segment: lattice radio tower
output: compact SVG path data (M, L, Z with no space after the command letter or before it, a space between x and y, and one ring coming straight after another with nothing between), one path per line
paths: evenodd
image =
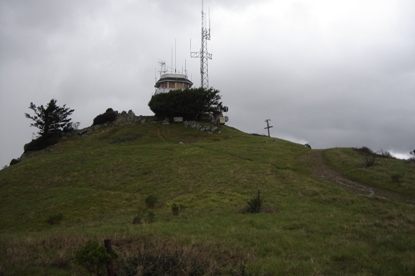
M201 87L207 89L209 88L208 65L208 59L212 59L212 54L208 52L207 45L207 41L210 40L210 18L209 21L209 27L208 29L205 25L205 20L206 14L204 13L203 6L203 0L202 1L202 17L201 40L201 50L198 52L191 52L190 54L191 58L200 58L200 65L201 83Z

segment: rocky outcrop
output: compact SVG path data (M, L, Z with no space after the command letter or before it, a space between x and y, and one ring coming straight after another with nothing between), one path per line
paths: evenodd
M117 117L115 121L116 124L122 123L126 124L130 124L141 123L141 116L136 116L134 112L131 110L127 111L129 112L123 111L120 113L117 112Z
M206 125L201 125L196 121L184 121L184 126L187 127L195 128L200 131L204 131L209 133L212 134L219 129L217 128L219 127ZM217 132L220 133L220 132L221 131Z

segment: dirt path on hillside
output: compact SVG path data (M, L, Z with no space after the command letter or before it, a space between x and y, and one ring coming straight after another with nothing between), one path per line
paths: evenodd
M405 201L407 203L415 204L415 199L403 197L403 196L396 193L385 190L380 189L361 184L354 181L349 180L339 173L325 164L323 158L322 154L322 150L313 150L301 157L300 156L300 161L305 163L313 172L314 176L322 179L327 182L338 186L349 191L359 195L369 196L370 197L374 196L397 199Z

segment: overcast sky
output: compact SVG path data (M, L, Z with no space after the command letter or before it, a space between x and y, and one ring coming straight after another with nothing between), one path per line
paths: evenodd
M248 133L266 133L264 119L271 119L271 135L300 143L308 143L314 148L349 147L367 146L374 150L386 150L407 155L415 146L415 0L292 0L278 1L204 0L205 12L210 13L211 39L207 47L214 57L209 62L209 84L220 91L225 105L229 106L229 125ZM23 145L31 140L36 130L24 116L31 102L43 106L53 98L60 104L75 109L72 119L83 128L91 125L94 117L110 107L119 111L133 110L136 115L153 115L147 105L154 91L155 80L160 69L158 61L166 61L167 65L180 71L185 67L196 88L200 85L199 60L190 58L190 39L193 51L200 51L201 29L201 1L197 0L35 0L0 0L0 167L23 154Z

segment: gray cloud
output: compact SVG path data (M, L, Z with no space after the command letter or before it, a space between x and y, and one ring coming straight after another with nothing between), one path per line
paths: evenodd
M210 10L212 38L208 45L214 59L209 63L210 85L221 90L225 104L229 106L230 125L247 132L266 133L264 119L270 118L274 126L271 130L272 135L303 143L307 142L317 148L366 145L376 150L382 149L405 154L413 149L415 112L413 108L415 80L415 2L408 0L367 2L357 1L259 1L211 1L204 2L206 12ZM157 62L164 59L172 69L183 70L185 66L195 85L199 85L199 60L189 58L189 43L192 38L192 51L198 51L200 46L200 1L94 1L0 1L0 124L2 131L0 142L0 164L5 164L22 153L22 148L37 130L29 127L30 123L24 116L30 102L45 104L52 98L76 110L72 120L81 122L81 128L90 125L94 117L109 107L122 111L132 109L137 114L151 114L147 104L154 90L153 86L159 69Z

